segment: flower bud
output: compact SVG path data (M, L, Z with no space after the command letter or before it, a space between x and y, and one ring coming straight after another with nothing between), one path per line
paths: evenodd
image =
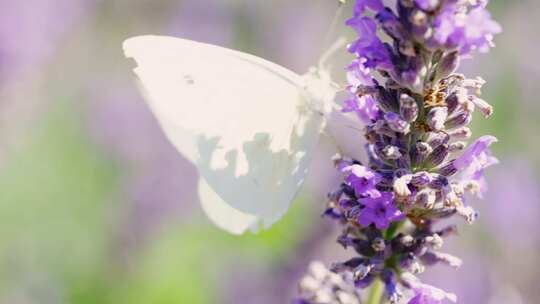
M456 193L452 187L447 187L443 189L444 202L445 206L452 207L456 207L461 206L463 205L463 201L461 196L457 192Z
M472 131L467 127L462 127L448 132L448 135L453 139L469 139L472 135Z
M329 192L327 195L328 200L331 202L338 202L341 197L342 196L344 192L342 188L341 187L336 190L337 191Z
M454 268L459 268L462 264L462 260L452 255L444 253L432 251L429 251L421 257L421 259L425 264L429 265L433 265L437 263L441 263L445 264Z
M409 16L409 21L412 25L412 28L411 28L413 36L419 40L424 39L428 39L432 35L433 31L432 27L430 27L429 22L429 17L426 13L421 10L417 9L413 9Z
M460 151L464 150L467 144L465 142L461 141L457 142L455 142L449 145L449 152L451 153Z
M458 88L455 92L451 93L445 100L448 108L448 113L451 114L468 100L468 94L467 90L462 88Z
M410 124L406 121L402 119L399 115L393 112L387 112L384 117L389 127L394 131L400 133L406 134L410 132Z
M414 243L415 240L413 236L409 235L403 235L399 240L400 244L406 247L411 247Z
M426 237L425 238L426 243L433 249L437 250L443 247L444 242L443 239L437 234L435 233L431 235Z
M384 239L380 238L375 238L372 242L372 244L371 245L374 250L380 252L385 250L386 246Z
M418 106L415 99L410 96L406 94L401 94L400 97L400 113L403 119L409 122L413 122L417 119L418 115Z
M397 196L402 197L406 197L411 195L411 192L408 186L413 176L409 174L398 178L394 181L393 188Z
M395 95L390 92L383 87L381 86L377 86L376 91L377 89L376 98L376 99L380 108L386 112L392 112L397 111L399 105L395 97Z
M397 158L396 163L397 167L403 169L407 169L411 168L411 161L409 157L402 157L398 159Z
M460 60L459 52L458 51L454 51L450 53L449 53L442 57L442 58L437 67L437 75L438 79L441 79L446 77L455 72L455 71L458 67Z
M445 176L441 175L438 175L434 174L434 176L433 180L430 184L429 186L434 189L438 190L442 190L447 187L448 187L448 180Z
M398 147L390 145L384 147L381 152L383 157L390 160L396 160L402 157L402 155Z
M485 118L486 118L490 117L493 113L493 108L489 103L484 100L477 97L473 95L471 95L470 97L469 95L469 100L473 102L475 106L479 109Z
M468 125L472 120L472 115L469 111L465 111L460 113L448 120L445 124L446 128L451 129L457 128Z
M410 264L409 268L408 268L411 273L416 274L420 274L424 272L425 270L425 266L421 264L418 260L414 259Z
M418 192L416 196L416 201L414 202L418 205L423 207L427 209L431 209L434 207L436 200L436 194L434 190L429 188L425 188Z
M458 169L454 166L453 162L449 162L438 170L438 173L444 176L449 177L457 173Z
M383 10L375 16L377 20L386 34L391 37L398 41L405 41L407 36L407 32L398 18L392 11Z
M413 147L411 155L411 158L413 165L417 165L423 163L427 156L431 153L432 153L433 149L430 145L424 142L417 142L415 146Z
M457 207L456 210L458 214L465 218L468 224L473 224L476 219L477 219L478 215L478 214L472 207L468 206L466 207L461 205Z
M450 136L445 132L429 132L425 141L434 149L443 144L447 144L450 139Z
M471 89L475 90L475 94L477 95L481 95L481 90L483 86L486 82L483 78L479 77L474 78L476 79L465 79L462 81L462 85L464 88Z
M364 279L370 272L373 267L374 266L370 264L368 265L362 264L360 265L354 269L353 276L355 281L358 281Z
M426 122L431 129L435 131L439 131L443 129L445 125L445 122L448 116L448 109L445 107L434 107L428 113Z
M425 171L420 171L422 172L415 173L412 178L410 183L416 187L423 187L429 184L432 180L431 174Z
M387 124L385 120L377 120L373 126L373 131L374 131L378 134L384 135L389 137L393 137L395 136L394 132L396 132L394 130L390 128L389 124Z
M428 157L425 162L426 167L435 167L439 165L445 160L449 153L448 146L449 145L443 144L445 145L441 145L435 149L433 151Z
M399 49L400 53L406 56L413 57L417 55L416 52L414 45L414 43L410 40L401 40L399 43Z
M407 87L411 89L413 92L420 93L423 91L423 83L421 77L422 71L419 71L412 70L401 73L401 76L402 84Z
M424 12L420 10L414 10L411 14L409 20L411 23L417 27L425 27L428 23L429 19L428 15Z

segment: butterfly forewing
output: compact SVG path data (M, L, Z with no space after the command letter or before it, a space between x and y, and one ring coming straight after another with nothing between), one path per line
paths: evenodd
M177 38L158 36L142 36L129 39L124 43L125 56L134 58L137 64L136 72L150 107L173 145L196 165L202 178L199 185L199 195L203 208L212 220L220 227L234 233L240 233L248 229L256 230L261 224L268 227L280 218L286 211L304 179L310 159L319 136L323 118L310 110L302 77L282 67L251 55L215 46Z

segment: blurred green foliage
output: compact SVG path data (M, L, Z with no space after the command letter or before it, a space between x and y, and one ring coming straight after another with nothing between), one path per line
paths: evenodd
M300 219L305 205L298 203L288 215L271 229L256 235L232 236L207 224L175 225L156 238L148 249L137 255L136 268L126 271L114 263L111 250L113 239L111 233L115 217L115 197L120 167L111 162L87 137L81 125L78 112L68 103L60 102L36 127L34 134L27 144L11 155L0 172L0 247L1 274L0 299L22 287L26 292L36 286L36 291L29 294L37 300L41 298L42 282L33 282L34 278L43 275L45 280L62 286L69 303L85 304L96 303L216 303L216 292L220 270L229 257L239 256L265 263L279 263L294 251L311 225Z

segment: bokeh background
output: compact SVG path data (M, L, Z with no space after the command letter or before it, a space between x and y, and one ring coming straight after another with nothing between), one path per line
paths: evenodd
M202 212L195 191L197 170L169 145L135 88L131 62L123 58L120 42L131 36L143 34L167 34L209 42L253 53L301 73L315 63L327 43L323 38L337 10L335 0L0 0L0 304L114 303L118 304L175 303L265 304L288 303L296 289L296 283L313 258L328 262L351 255L334 243L335 231L332 223L318 217L323 209L326 183L334 178L333 172L319 171L283 220L269 230L258 235L232 236L213 227ZM490 190L485 200L474 203L482 216L474 226L461 225L461 236L448 241L445 249L464 258L462 269L434 268L425 273L425 279L458 294L461 303L515 304L540 302L540 255L539 221L540 217L540 131L538 93L540 77L538 54L540 47L540 3L535 0L508 1L491 0L491 10L505 30L496 40L497 48L490 53L463 62L462 70L470 76L482 75L488 82L483 95L497 110L488 121L477 116L474 127L475 135L490 133L500 138L494 149L502 164L489 170ZM349 58L345 52L331 61L339 72ZM353 35L341 24L333 35ZM347 7L340 20L348 16Z

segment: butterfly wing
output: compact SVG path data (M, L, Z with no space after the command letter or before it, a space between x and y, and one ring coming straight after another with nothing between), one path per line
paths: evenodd
M124 41L125 56L135 59L137 66L134 70L139 79L149 105L169 139L180 152L196 165L202 178L199 183L199 195L203 208L212 221L220 227L233 233L241 233L248 229L255 231L261 226L268 227L282 217L303 182L312 153L320 134L323 118L310 109L303 78L284 68L254 56L220 47L177 38L160 36L139 36Z

